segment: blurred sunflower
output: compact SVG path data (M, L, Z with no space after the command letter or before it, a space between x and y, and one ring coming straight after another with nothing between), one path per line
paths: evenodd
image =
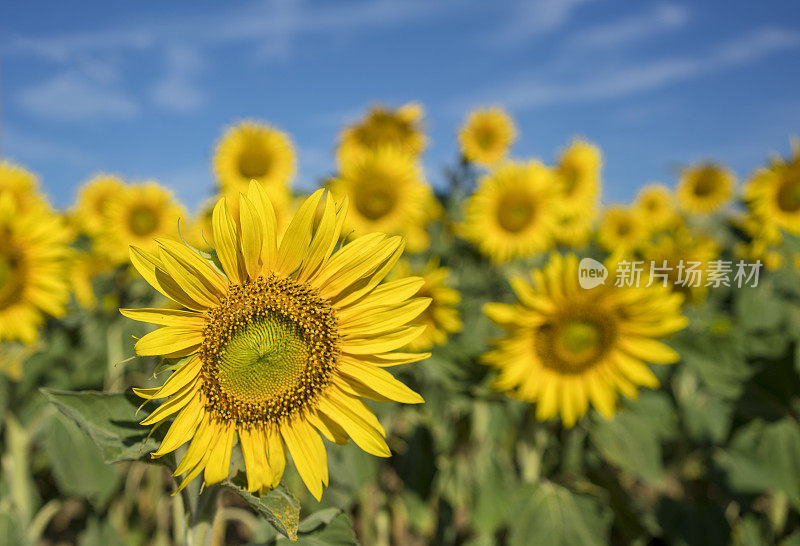
M95 307L97 303L93 285L94 279L100 274L111 269L111 265L106 262L103 258L95 253L85 252L78 252L74 253L70 261L69 268L69 282L75 299L82 307L91 309Z
M0 195L10 195L18 212L23 213L35 208L49 208L47 202L39 190L39 186L38 181L34 175L25 169L6 161L0 161Z
M251 180L259 182L271 196L278 191L284 191L290 188L296 165L295 151L292 142L287 134L267 124L248 121L229 128L217 145L213 161L214 169L222 194L235 197L241 192L246 192Z
M650 184L642 188L638 193L633 206L634 210L641 216L650 232L657 232L674 224L677 220L677 216L671 193L667 187L661 184Z
M392 234L400 234L414 239L409 241L409 252L423 251L428 244L424 226L438 210L439 206L430 188L425 182L418 164L412 157L392 147L385 147L367 153L343 165L339 177L332 180L327 185L338 201L347 195L352 205L343 230L345 234L358 236L377 231Z
M155 182L147 182L142 184L128 186L108 204L108 215L103 228L96 238L96 247L101 256L116 265L127 262L127 245L137 245L149 251L154 251L158 248L153 238L177 235L179 219L186 217L184 210L177 202L170 191Z
M711 238L699 232L691 230L687 225L681 223L676 225L669 233L662 234L653 241L644 245L642 249L642 254L646 262L655 264L654 267L662 268L666 265L667 285L675 291L683 293L686 297L686 301L692 303L698 303L704 300L709 289L703 285L708 271L708 264L718 258L720 251L718 244ZM693 277L694 273L686 272L690 268L697 272L697 277Z
M618 251L625 252L632 251L647 239L648 233L646 222L635 210L621 206L612 206L605 211L598 229L597 242L601 247L610 252Z
M391 109L381 105L371 107L364 119L357 123L344 129L341 134L337 154L337 160L340 170L348 162L357 160L369 151L373 151L386 147L393 147L415 158L423 151L426 145L426 137L422 129L422 121L424 114L423 107L416 103L409 103L396 109Z
M484 308L487 315L508 332L497 342L495 348L482 357L485 363L500 370L493 387L514 397L536 403L536 418L543 421L560 415L565 426L570 427L587 412L589 402L606 418L613 418L619 392L630 398L636 398L640 386L655 388L660 384L646 363L675 363L680 355L659 340L685 327L689 322L681 313L682 296L661 287L640 288L616 287L612 282L586 291L578 285L578 258L554 254L543 268L532 272L533 285L521 278L512 279L512 287L520 301L516 304L488 303Z
M555 239L557 244L573 247L582 247L587 245L591 238L596 212L593 206L587 206L580 208L574 208L562 203L559 210L557 227L555 229Z
M350 437L365 451L378 456L390 456L382 426L361 398L417 403L424 400L382 368L422 360L429 354L392 352L414 340L425 327L406 325L429 306L430 299L413 297L425 281L414 277L380 284L403 252L403 238L374 233L357 239L334 252L347 211L347 200L339 208L321 189L304 202L279 241L274 211L264 188L254 181L241 198L238 218L232 217L223 198L215 205L212 222L214 243L221 270L180 242L160 238L155 253L131 247L131 261L148 283L186 309L121 309L126 317L165 326L141 338L136 345L137 354L184 359L161 387L135 390L146 399L170 397L141 423L149 426L176 415L155 457L160 457L191 441L174 475L186 474L179 490L203 471L205 484L214 484L228 477L232 446L239 437L250 492L276 486L284 472L287 448L303 481L318 500L328 482L327 457L320 435L343 445ZM313 221L321 201L323 213L315 230Z
M800 235L800 142L795 140L792 144L793 152L788 162L782 158L774 158L769 167L758 170L748 183L745 189L745 198L749 207L755 215L775 223L779 227L796 235Z
M478 246L481 252L496 262L503 262L515 257L526 256L549 249L553 243L554 231L557 225L560 205L554 187L555 178L552 170L537 161L505 163L481 179L477 190L468 200L465 206L465 220L461 227L461 234Z
M70 295L66 279L70 253L68 234L61 219L52 213L44 206L35 206L25 212L19 210L12 194L4 192L0 197L0 341L17 340L29 344L36 340L38 328L44 320L45 315L60 316L64 314L64 306Z
M698 214L710 213L719 208L731 199L734 189L734 175L730 170L720 165L709 163L704 163L685 169L679 181L676 192L680 206L689 213Z
M110 175L98 175L84 184L79 191L72 217L77 222L77 227L89 235L94 236L101 232L106 221L109 203L124 192L125 185L120 178Z
M516 128L511 118L501 108L488 108L471 112L458 137L460 142L463 156L469 161L479 165L488 166L496 164L507 156L511 145L516 138Z
M556 170L558 184L565 203L572 207L581 206L586 203L592 203L598 198L600 189L600 172L602 165L602 157L599 149L590 143L580 140L575 140L561 155L558 160Z
M394 276L401 278L414 275L424 279L424 283L416 294L417 297L429 298L431 303L427 309L410 323L426 326L424 332L415 340L408 345L409 350L414 351L428 350L435 345L444 345L449 335L462 331L462 322L457 307L461 299L460 293L449 285L448 279L450 272L447 267L440 267L438 258L431 258L421 271L413 270L407 260L401 260L394 272Z

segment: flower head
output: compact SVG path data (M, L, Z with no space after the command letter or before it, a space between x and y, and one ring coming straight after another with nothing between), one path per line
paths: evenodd
M174 474L186 474L180 488L202 472L207 485L226 479L232 450L237 438L244 458L249 490L258 491L276 486L284 472L287 450L310 492L319 499L328 480L326 453L320 435L341 445L351 439L365 451L378 456L390 456L382 426L361 398L417 403L424 400L382 368L426 359L427 354L394 352L414 340L425 327L407 325L428 306L430 299L412 297L425 281L412 277L381 283L403 252L403 238L376 233L365 235L335 251L348 209L347 200L338 205L320 189L303 203L282 237L278 237L274 210L263 187L254 181L239 199L238 214L232 214L224 198L215 205L212 220L216 259L213 263L184 243L159 238L155 252L132 247L130 260L148 282L183 308L122 310L130 318L165 326L141 338L136 345L137 354L181 359L174 372L161 387L135 391L144 398L168 398L142 424L154 424L175 416L155 458L191 442ZM323 210L316 222L318 206Z

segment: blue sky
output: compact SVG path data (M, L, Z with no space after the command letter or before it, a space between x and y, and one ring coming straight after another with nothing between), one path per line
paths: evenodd
M688 162L712 158L727 163L744 177L774 152L788 153L790 138L800 132L800 1L667 1L543 0L522 2L430 0L369 1L167 2L144 0L135 2L6 2L0 10L0 67L2 71L0 154L35 171L56 205L69 206L79 183L98 171L117 173L130 180L155 179L173 188L186 205L195 205L212 193L210 159L214 144L227 124L246 118L266 120L290 133L299 151L298 188L307 189L333 170L333 146L340 127L377 101L396 106L412 99L424 104L431 143L425 158L426 173L434 186L443 183L442 168L456 159L455 133L470 107L495 104L506 106L518 122L521 135L513 150L515 157L537 157L549 162L575 135L589 138L604 149L605 202L629 199L642 184L652 181L674 182L676 168Z

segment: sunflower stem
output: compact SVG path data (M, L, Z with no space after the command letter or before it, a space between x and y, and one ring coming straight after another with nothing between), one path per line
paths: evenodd
M106 333L107 353L107 369L105 385L105 392L116 392L119 388L123 372L123 367L119 365L122 361L123 351L121 335L122 333L122 323L119 321L113 321L109 326Z
M35 489L28 464L30 459L27 455L29 435L13 415L9 415L6 420L6 436L8 451L3 457L2 466L4 472L9 479L12 500L21 524L28 529L33 517L35 509Z
M218 487L211 487L204 490L197 498L196 508L191 515L186 542L190 546L209 546L213 544L213 528L215 517L219 507L217 500L219 489Z

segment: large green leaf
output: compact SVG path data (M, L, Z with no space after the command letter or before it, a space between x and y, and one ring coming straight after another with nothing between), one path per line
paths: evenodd
M605 460L638 478L653 484L661 480L663 473L661 442L673 434L675 426L675 417L674 410L667 396L662 393L652 392L644 392L637 401L628 403L611 421L596 417L590 429L590 438Z
M736 490L748 493L760 493L775 489L784 492L796 510L800 511L800 448L800 426L794 419L787 417L779 421L766 425L757 421L749 424L736 434L729 447L717 453L716 460L727 472L730 485Z
M330 508L316 512L299 523L296 544L300 546L350 546L358 544L349 516L337 508ZM279 538L276 544L287 544L290 542L284 538Z
M544 482L540 484L523 487L515 499L509 499L509 507L516 507L511 516L509 542L510 546L527 546L531 544L546 544L552 546L581 546L604 545L608 543L611 516L593 497L573 492L552 482Z
M236 493L261 515L265 517L278 531L293 541L298 538L298 523L300 511L300 506L297 500L284 488L280 486L262 495L258 496L248 491L244 486L245 476L240 472L236 477L224 481L219 485Z
M157 440L148 436L149 429L138 424L136 415L137 407L133 397L125 394L109 394L91 391L76 392L42 389L43 394L68 418L84 431L100 449L104 461L110 463L141 459L159 446Z
M114 466L106 464L99 449L75 423L60 414L56 413L50 422L44 444L56 482L62 495L74 496L87 498L97 506L102 507L117 487L121 476Z

